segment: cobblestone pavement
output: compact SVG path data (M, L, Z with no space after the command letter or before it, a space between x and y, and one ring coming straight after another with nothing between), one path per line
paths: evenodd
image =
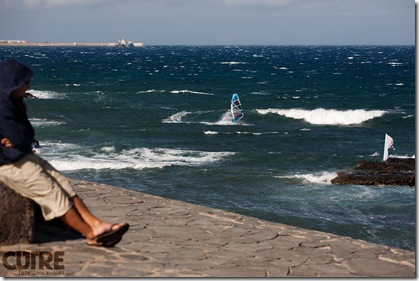
M76 180L72 180L75 189L86 204L97 216L110 222L118 222L127 221L131 226L121 242L116 247L106 248L87 246L81 237L71 232L49 227L44 229L39 239L41 243L0 246L0 253L3 263L0 267L0 276L15 277L33 276L44 277L48 276L83 277L412 277L416 277L415 265L415 252L399 249L326 233L265 221L259 219L132 191L101 184ZM25 266L25 259L15 258L22 252L33 258L25 270L9 269L4 266L5 255L11 255L6 260L9 267L19 262ZM38 260L41 253L47 253L45 259L51 268L41 267Z

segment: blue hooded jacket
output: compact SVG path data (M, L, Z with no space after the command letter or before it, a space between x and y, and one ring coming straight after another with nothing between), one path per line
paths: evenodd
M6 148L4 145L0 144L0 165L16 162L25 155L32 152L32 143L34 140L34 130L28 119L26 108L22 98L18 99L11 99L11 93L19 88L25 83L29 81L33 75L33 71L26 66L15 60L0 61L0 140L4 138L8 138L13 145L13 148Z

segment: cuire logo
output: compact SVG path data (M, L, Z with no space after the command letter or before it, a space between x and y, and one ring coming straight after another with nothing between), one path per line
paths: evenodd
M22 276L26 275L29 276L53 276L64 275L64 251L56 251L52 252L46 251L35 251L31 252L27 251L8 251L3 253L1 260L3 267L9 271L18 271L18 275Z

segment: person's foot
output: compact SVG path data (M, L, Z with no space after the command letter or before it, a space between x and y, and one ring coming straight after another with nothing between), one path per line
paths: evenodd
M110 247L114 246L121 241L122 237L126 232L129 228L129 224L125 223L120 223L122 224L114 224L112 225L106 230L92 238L86 240L87 245L92 246L97 246Z

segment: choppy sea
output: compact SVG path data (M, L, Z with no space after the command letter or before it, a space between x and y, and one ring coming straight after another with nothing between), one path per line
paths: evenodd
M30 90L38 99L27 100L28 112L41 146L38 152L54 166L68 176L184 201L305 228L323 231L410 250L416 249L416 189L403 186L376 186L334 185L329 182L340 170L351 167L363 160L382 161L385 133L394 138L394 148L389 151L391 157L415 158L415 46L147 46L142 48L91 47L0 47L0 60L15 58L31 67L35 71ZM229 111L232 93L239 94L245 114L240 125L233 124Z

